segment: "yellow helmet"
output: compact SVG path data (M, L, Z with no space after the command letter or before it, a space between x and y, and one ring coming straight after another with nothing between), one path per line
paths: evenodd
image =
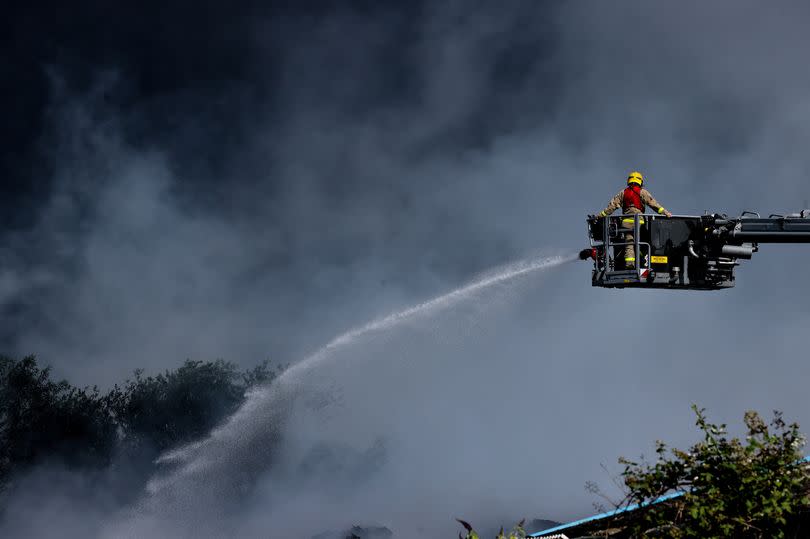
M628 185L632 184L636 184L642 187L644 180L643 175L639 172L635 171L630 173L627 179Z

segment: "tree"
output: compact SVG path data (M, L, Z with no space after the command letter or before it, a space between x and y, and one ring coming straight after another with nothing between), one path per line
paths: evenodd
M251 369L239 371L234 364L220 360L211 362L187 361L178 369L154 376L144 377L142 371L136 371L134 378L102 395L96 387L79 389L65 381L55 382L50 379L50 368L39 368L33 355L18 361L0 355L0 491L4 488L12 476L46 461L60 464L72 469L105 469L124 448L127 456L143 464L143 473L148 475L154 453L201 437L240 405L249 387L270 382L280 373L280 368L272 369L267 361Z
M162 451L201 437L238 408L244 399L245 391L251 386L270 382L277 376L279 371L270 369L267 361L256 367L240 373L234 364L219 359L212 362L187 360L180 368L155 376L143 377L143 371L136 371L134 380L127 381L123 387L114 389L113 409L127 441L136 445L151 444L154 449Z
M0 358L0 483L4 482L12 471L20 471L46 460L55 460L72 467L102 467L109 464L116 446L117 434L116 423L108 410L111 397L100 395L98 389L79 389L63 381L57 383L50 380L50 368L39 369L34 356L29 356L18 362L5 357Z
M775 538L783 537L792 520L809 505L808 490L810 484L801 452L805 442L796 423L786 424L780 412L775 412L769 427L756 412L748 411L743 418L748 433L744 441L727 437L726 425L709 423L704 411L693 405L697 425L703 433L703 439L686 451L670 449L661 441L656 444L657 461L653 464L635 462L622 458L624 483L628 490L626 503L649 504L664 494L683 491L682 496L668 502L649 505L644 510L627 513L627 528L633 537L730 537Z

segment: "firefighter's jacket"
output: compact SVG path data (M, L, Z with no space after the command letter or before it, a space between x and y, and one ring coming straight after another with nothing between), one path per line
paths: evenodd
M623 206L624 193L626 188L623 188L619 193L612 198L608 205L598 216L603 217L609 215ZM642 188L639 193L642 202L646 205L651 207L660 214L664 214L665 208L658 203L650 193L650 192ZM643 211L633 206L629 206L624 212L628 214L643 213Z

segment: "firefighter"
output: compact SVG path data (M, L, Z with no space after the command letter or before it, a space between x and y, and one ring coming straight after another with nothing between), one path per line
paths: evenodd
M646 204L651 207L658 213L667 217L672 217L671 213L658 203L649 192L643 188L644 178L640 172L635 171L630 173L627 179L627 186L611 199L608 205L597 217L605 217L613 213L616 209L621 208L624 215L629 217L622 218L622 228L629 231L624 235L626 244L624 251L624 262L627 269L636 268L636 255L634 247L634 237L633 233L634 223L633 214L644 214ZM640 224L644 224L644 218L639 218Z

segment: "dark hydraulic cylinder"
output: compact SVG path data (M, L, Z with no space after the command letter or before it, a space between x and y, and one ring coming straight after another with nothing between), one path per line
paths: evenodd
M747 259L751 259L753 254L755 250L754 246L750 245L737 246L735 245L722 245L721 251L723 255L738 258Z

